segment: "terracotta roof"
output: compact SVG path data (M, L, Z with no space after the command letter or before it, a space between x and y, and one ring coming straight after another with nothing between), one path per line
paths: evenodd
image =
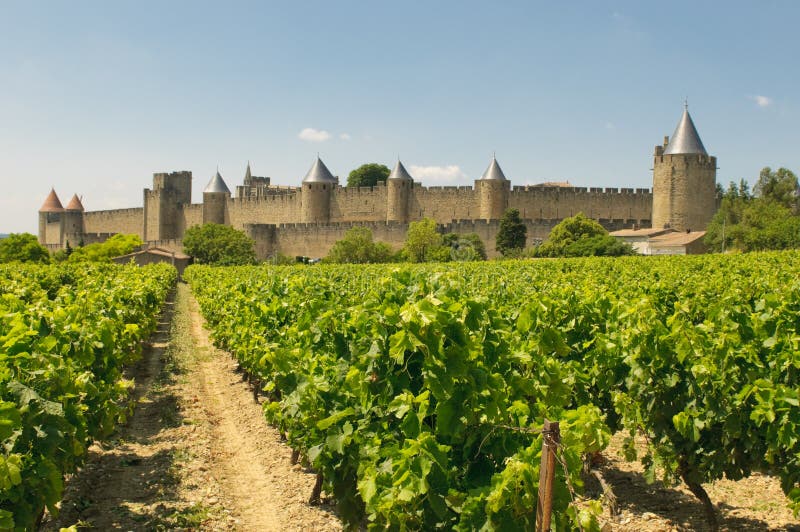
M51 187L51 191L42 205L39 210L39 212L60 212L64 211L63 206L58 197L54 189Z
M570 188L575 187L567 181L561 182L550 181L548 182L538 183L531 186L538 187L553 187Z
M191 257L181 252L174 252L164 248L156 247L152 247L131 253L113 258L114 259L118 259L129 258L140 255L147 254L160 256L172 258L174 256L175 259L187 259Z
M72 198L64 210L73 211L79 211L84 212L84 207L80 199L77 194L74 194Z
M618 237L654 237L674 232L675 232L675 229L644 228L640 229L625 229L619 230L609 233L611 236Z
M655 236L650 239L651 246L667 247L688 245L704 237L706 233L705 231L693 231L691 232L674 232L658 236Z

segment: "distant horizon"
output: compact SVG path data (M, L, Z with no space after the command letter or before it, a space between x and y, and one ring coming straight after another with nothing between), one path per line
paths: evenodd
M415 179L427 186L469 185L484 172L494 152L513 185L566 181L577 187L652 188L652 149L678 125L685 98L706 150L719 160L718 183L756 179L762 167L800 169L798 71L789 67L800 51L792 26L800 17L800 4L730 2L724 8L678 0L658 11L632 0L609 3L579 2L565 6L543 3L409 2L398 5L358 2L336 5L314 1L303 4L178 2L168 3L13 3L6 7L7 19L15 21L0 37L0 60L5 67L0 93L0 158L4 163L5 192L0 199L0 227L9 232L37 232L37 211L53 186L64 203L76 192L90 211L142 206L142 189L151 187L153 173L191 169L194 179L192 202L199 203L204 186L218 168L231 189L241 183L248 159L254 175L271 177L275 185L298 185L318 153L342 183L351 170L370 161L392 166L399 156Z

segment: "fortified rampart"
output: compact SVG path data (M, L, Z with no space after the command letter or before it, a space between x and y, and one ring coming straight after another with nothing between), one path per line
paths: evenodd
M425 186L416 182L399 161L386 182L373 187L342 187L318 157L299 187L271 185L271 178L251 176L249 163L243 185L237 186L234 198L218 171L204 190L202 203L191 205L192 172L154 173L152 188L143 190L143 207L125 209L85 212L77 196L64 209L53 190L39 213L39 240L52 248L103 238L89 235L137 234L145 241L167 247L179 246L186 229L204 223L224 223L247 232L256 240L258 256L264 258L276 253L320 257L355 224L371 228L375 239L400 248L410 222L432 217L444 232L477 233L492 255L500 217L509 208L517 209L528 228L529 245L546 238L553 226L564 218L582 213L612 230L630 227L649 227L652 220L660 227L703 229L715 210L716 159L706 153L686 110L671 141L655 148L654 190L638 188L588 188L557 184L511 186L495 158L474 186Z

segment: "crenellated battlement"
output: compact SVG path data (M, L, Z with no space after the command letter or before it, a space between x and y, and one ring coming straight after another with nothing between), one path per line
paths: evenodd
M235 187L233 196L218 171L203 191L204 203L191 204L192 171L153 173L152 188L143 189L143 207L85 212L59 210L58 198L46 201L39 213L39 237L43 244L63 246L67 236L124 233L137 233L146 241L177 246L187 228L208 222L223 223L246 231L255 238L259 254L279 252L290 255L323 256L351 227L362 226L372 229L375 238L397 247L401 246L410 223L426 218L434 219L442 232L477 233L492 251L501 216L509 208L517 209L528 229L529 243L541 241L559 221L582 212L610 230L651 225L703 229L715 211L716 158L707 153L686 110L671 141L668 136L654 151L653 188L575 187L564 181L512 186L494 157L485 173L471 185L426 186L413 178L398 160L387 181L368 187L344 187L318 157L300 186L274 185L271 178L251 176L249 163L242 184Z

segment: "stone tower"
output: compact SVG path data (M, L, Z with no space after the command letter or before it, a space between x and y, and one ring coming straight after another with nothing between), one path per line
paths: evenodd
M666 137L663 146L659 145L655 147L654 160L652 224L654 228L672 228L682 231L704 231L716 211L716 157L709 156L704 147L686 106L681 119L671 139Z
M192 174L190 170L168 173L156 173L153 177L153 189L144 189L144 217L143 240L148 241L173 239L182 237L182 211L183 205L191 204L191 188Z
M387 179L387 221L395 221L405 223L409 221L410 198L414 184L413 179L406 170L402 163L398 160L394 168Z
M41 244L61 244L61 240L63 217L63 206L53 188L42 205L39 210L39 232L38 239Z
M63 214L63 226L64 242L61 243L65 245L67 241L73 247L79 244L84 233L84 219L83 221L84 208L80 199L75 193L65 208Z
M212 178L204 190L203 195L203 224L207 223L224 224L226 220L226 213L227 203L231 196L231 193L224 181L218 170Z
M507 208L510 188L510 183L504 174L495 157L493 156L492 161L480 179L475 181L475 187L479 195L479 218L486 220L500 219Z
M302 182L301 203L301 221L305 223L328 223L330 219L330 201L334 190L338 183L338 179L334 177L318 156Z

